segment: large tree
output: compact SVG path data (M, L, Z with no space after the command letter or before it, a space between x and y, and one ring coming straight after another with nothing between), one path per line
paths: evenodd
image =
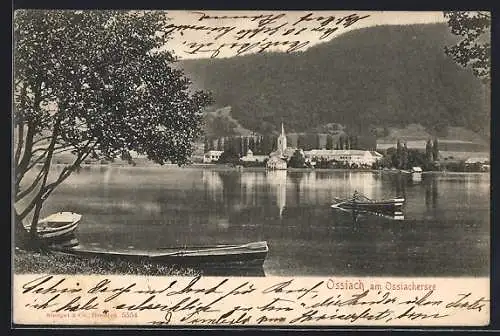
M326 140L326 149L330 150L333 149L333 137L329 134L328 133Z
M426 159L428 162L432 162L433 160L433 148L432 143L430 139L429 138L426 144L426 152L425 150L426 156L425 154Z
M161 33L166 18L164 12L18 10L14 14L14 161L15 169L13 209L15 213L16 243L36 242L39 216L45 200L88 157L112 159L133 150L160 164L168 162L184 164L191 153L193 141L200 135L202 110L211 100L205 93L190 91L190 82L181 71L171 65L175 60L172 54L162 50L168 36ZM54 177L50 169L54 157L62 152L72 153L73 161L67 165ZM29 235L24 225L29 226Z
M402 167L402 153L403 149L400 141L398 138L397 142L396 153L396 159L397 165L396 163L396 168L401 169Z
M301 168L305 167L305 158L301 150L297 149L293 154L288 163L289 166L293 168Z
M464 67L470 67L475 75L488 83L490 76L491 40L491 35L490 31L491 25L491 13L486 11L445 11L444 15L447 20L452 33L463 38L455 45L445 47L445 52L456 62Z
M433 161L438 161L439 159L439 148L438 141L437 137L435 137L433 142L432 149L432 155Z

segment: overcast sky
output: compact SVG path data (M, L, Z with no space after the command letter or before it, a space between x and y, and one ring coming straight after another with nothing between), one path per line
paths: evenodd
M326 42L350 30L379 25L419 24L445 22L442 11L412 12L377 11L376 12L360 11L277 11L273 12L265 11L205 11L201 12L187 11L168 11L168 17L172 19L167 24L167 30L172 38L166 46L169 50L174 50L176 55L182 59L192 58L223 57L231 57L239 54L247 54L261 51L291 51L295 50L302 51L321 42ZM223 16L232 16L224 19ZM351 25L345 25L350 21Z

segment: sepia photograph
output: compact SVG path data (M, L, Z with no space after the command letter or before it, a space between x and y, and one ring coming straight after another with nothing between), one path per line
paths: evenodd
M62 10L18 9L13 14L12 171L12 214L13 304L18 323L67 324L226 324L431 323L484 325L489 320L490 232L490 85L491 13L486 11L338 11ZM261 295L245 299L256 302L250 307L239 306L240 295ZM190 305L185 304L198 294L216 298L208 305L199 297ZM160 302L160 298L182 302L183 308ZM399 303L409 309L373 307ZM316 302L324 291L339 293ZM259 297L273 293L271 303ZM149 310L162 318L148 319ZM339 315L342 308L351 315Z

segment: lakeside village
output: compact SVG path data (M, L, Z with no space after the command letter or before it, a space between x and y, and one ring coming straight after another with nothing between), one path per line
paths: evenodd
M240 168L249 167L260 167L272 170L283 170L291 168L326 169L386 170L407 171L490 172L490 167L489 153L473 148L466 151L449 151L449 144L436 138L418 142L412 141L406 142L398 140L393 144L378 144L375 137L365 137L343 135L337 136L326 134L317 134L301 135L294 137L285 133L285 127L282 123L280 136L270 135L237 136L221 137L211 139L205 138L203 142L195 143L193 154L190 159L191 163L195 165L221 165ZM134 153L128 153L117 162L85 160L83 164L130 164L134 166L146 166L152 164L146 158ZM55 163L65 163L65 157L55 158Z
M489 157L485 155L476 155L460 159L440 155L438 138L428 140L425 145L425 149L408 148L407 143L398 140L395 145L384 150L377 150L376 138L369 139L352 136L339 137L335 143L334 137L330 135L321 136L316 134L311 141L300 137L296 140L298 146L290 146L283 123L279 137L228 137L205 141L203 146L204 156L195 158L193 162L202 162L206 164L228 164L233 166L250 167L263 167L274 170L293 168L338 169L385 170L429 171L482 172L490 170Z

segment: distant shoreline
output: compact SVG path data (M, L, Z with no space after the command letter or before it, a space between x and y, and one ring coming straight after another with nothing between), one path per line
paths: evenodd
M145 168L150 169L204 169L218 171L246 171L250 172L255 171L276 171L299 172L311 172L315 171L322 172L357 172L385 174L394 174L411 175L414 173L397 170L385 170L363 169L330 168L288 168L285 170L270 170L264 167L253 167L231 166L224 164L205 164L197 163L179 167L177 164L167 164L163 165L155 164L139 165L135 166L127 164L120 164L112 163L110 164L82 164L80 169L97 168L126 168L141 169ZM491 172L463 172L441 171L424 171L420 173L415 174L430 175L481 175L488 174ZM53 166L64 166L67 164L61 163L54 163Z

